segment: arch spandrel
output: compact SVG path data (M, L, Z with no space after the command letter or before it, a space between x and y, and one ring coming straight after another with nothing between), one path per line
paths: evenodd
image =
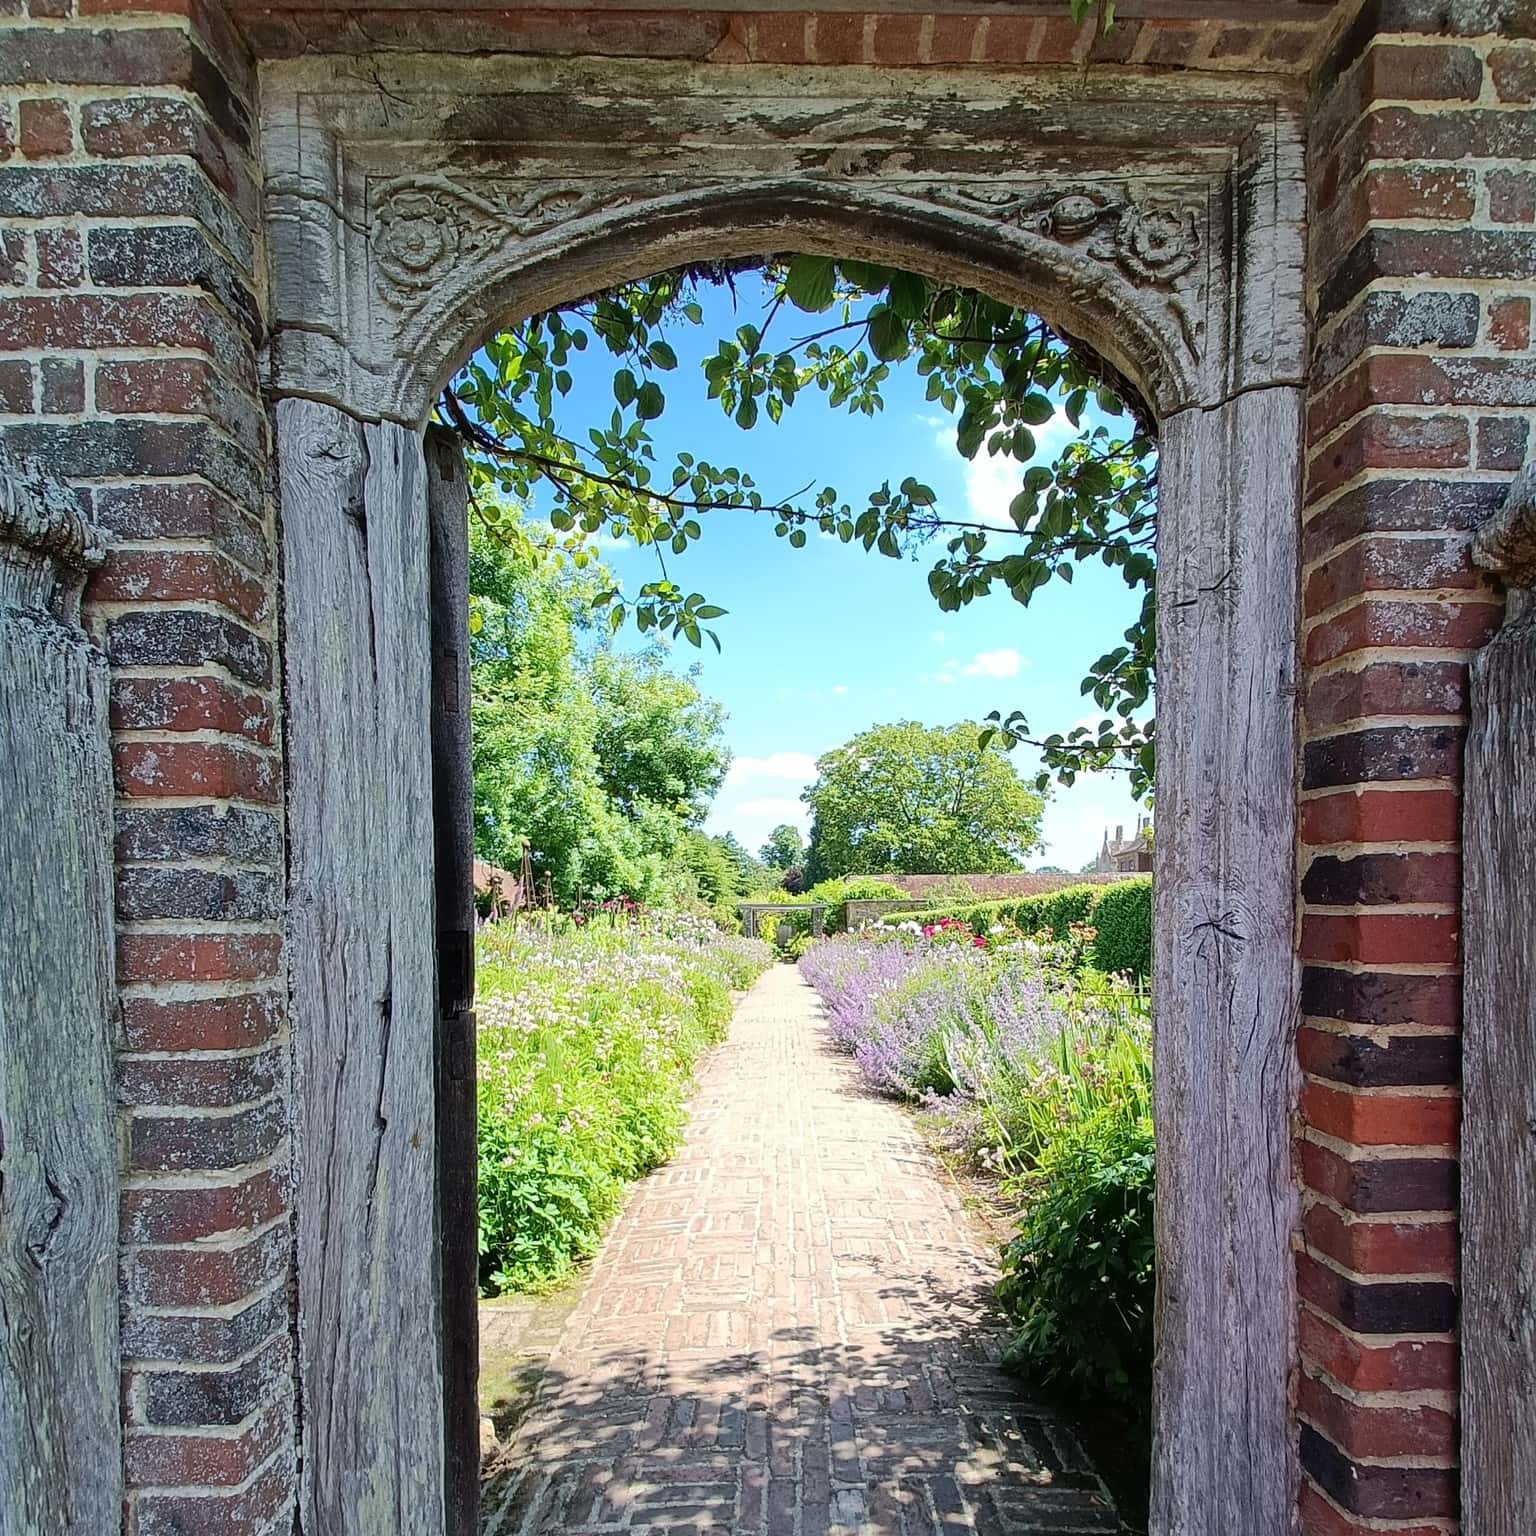
M856 117L818 97L797 117L786 109L775 70L737 70L731 92L712 76L680 92L673 111L597 61L582 61L586 126L542 114L551 84L472 73L472 89L451 94L428 65L379 85L351 76L281 96L265 127L275 276L272 390L333 400L358 415L421 423L447 376L501 324L685 261L801 250L880 261L968 285L1038 313L1099 353L1135 384L1159 415L1220 401L1237 389L1301 378L1300 210L1289 121L1271 105L1170 103L1165 117L1136 90L1121 102L1019 103L995 80L968 102L929 93L870 101ZM967 134L991 133L957 147L956 112ZM711 113L719 119L714 143L699 128ZM614 142L600 142L611 111Z

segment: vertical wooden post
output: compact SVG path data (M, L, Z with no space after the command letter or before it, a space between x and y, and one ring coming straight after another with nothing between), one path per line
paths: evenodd
M469 692L467 479L458 440L449 432L428 428L425 445L431 559L432 759L435 848L439 1032L437 1061L438 1177L441 1230L448 1534L452 1536L476 1536L479 1506L477 1121L474 992L473 806Z
M1291 387L1243 392L1221 405L1178 412L1163 422L1158 585L1157 842L1154 921L1155 1111L1157 1126L1157 1349L1151 1529L1159 1536L1282 1536L1293 1530L1298 1474L1289 1380L1295 1356L1296 1302L1292 1235L1299 1221L1291 1158L1291 1118L1297 1098L1294 896L1300 395Z
M106 659L79 626L79 599L84 573L103 556L98 532L81 518L74 494L35 469L0 458L0 1534L11 1536L116 1531L121 1519L117 1250L118 1162L113 1064L114 965L111 777Z
M1480 531L1474 548L1478 562L1504 582L1509 592L1506 624L1472 663L1470 727L1465 758L1463 846L1464 1038L1463 1044L1462 1217L1462 1522L1466 1536L1527 1536L1536 1526L1536 465L1516 480L1503 510Z
M434 878L429 561L426 479L420 435L396 424L364 424L325 403L285 398L275 407L283 539L290 874L288 952L294 1049L298 1335L303 1444L303 1536L441 1536L445 1528L444 1407L435 1072L438 1044Z

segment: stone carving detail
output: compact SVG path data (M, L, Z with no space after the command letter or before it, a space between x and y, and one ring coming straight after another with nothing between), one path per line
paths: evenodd
M34 461L15 457L0 445L0 606L49 614L66 623L78 624L80 596L86 574L105 558L105 539L100 530L82 515L76 495Z
M1164 292L1193 358L1201 353L1206 212L1204 184L1157 184L1142 190L1124 184L1091 182L1068 188L1004 182L972 186L880 176L860 185L879 196L950 208L1029 232L1114 270L1135 285ZM526 183L486 179L472 189L447 176L433 174L392 179L373 192L372 248L378 294L391 308L414 313L451 269L566 223L626 205L734 185L721 178L659 178Z
M921 189L924 200L982 213L1002 223L1023 227L1066 246L1078 246L1092 259L1116 267L1134 283L1169 289L1198 268L1204 247L1203 232L1206 216L1202 189L1155 189L1137 198L1118 185L1093 185L1066 193L1008 187L970 188L927 184Z
M631 201L632 189L603 182L578 182L513 186L505 195L484 195L443 176L419 176L386 183L373 211L373 250L380 296L400 309L413 307L412 299L434 286L452 266L479 257L513 239L523 239L578 218Z
M1514 621L1536 612L1532 599L1536 594L1536 461L1526 466L1511 484L1503 506L1483 523L1475 535L1472 550L1474 562L1499 580L1509 592L1508 619Z

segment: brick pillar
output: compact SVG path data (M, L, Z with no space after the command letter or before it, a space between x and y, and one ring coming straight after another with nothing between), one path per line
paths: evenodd
M165 0L12 0L0 18L0 428L14 451L38 456L71 482L116 545L88 593L88 627L109 652L116 800L121 1158L126 1527L133 1534L288 1531L292 1467L286 1069L279 927L283 872L274 616L274 531L266 493L268 442L255 365L262 332L254 70L212 8Z
M1500 607L1468 560L1469 530L1501 502L1504 484L1525 455L1536 373L1529 349L1530 274L1536 270L1536 113L1536 51L1488 29L1514 30L1517 5L1456 0L1383 0L1369 5L1326 72L1312 130L1310 296L1315 322L1308 428L1308 491L1302 555L1305 674L1301 873L1303 991L1300 1167L1305 1187L1300 1382L1303 1529L1315 1536L1430 1535L1457 1528L1457 1173L1460 994L1460 780L1468 656L1495 630Z

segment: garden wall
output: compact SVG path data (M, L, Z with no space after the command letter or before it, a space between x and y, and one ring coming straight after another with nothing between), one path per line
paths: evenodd
M1536 80L1528 9L1517 0L1370 0L1357 14L1319 4L1168 6L1126 0L1106 37L1049 6L762 10L548 10L239 6L233 20L215 0L12 0L0 5L0 434L69 484L115 546L90 585L85 623L109 660L114 793L124 1527L134 1535L291 1533L295 1490L289 1061L281 933L285 902L281 672L270 436L260 386L269 287L260 223L257 54L404 48L622 55L778 68L855 63L923 71L987 61L1020 70L1123 69L1139 91L1181 71L1250 91L1276 87L1311 99L1309 302L1315 327L1309 382L1300 860L1303 1091L1296 1156L1306 1192L1298 1412L1307 1536L1442 1536L1457 1515L1456 1250L1459 1046L1459 783L1468 658L1499 623L1500 603L1469 564L1467 541L1530 449L1530 274L1536 267Z

